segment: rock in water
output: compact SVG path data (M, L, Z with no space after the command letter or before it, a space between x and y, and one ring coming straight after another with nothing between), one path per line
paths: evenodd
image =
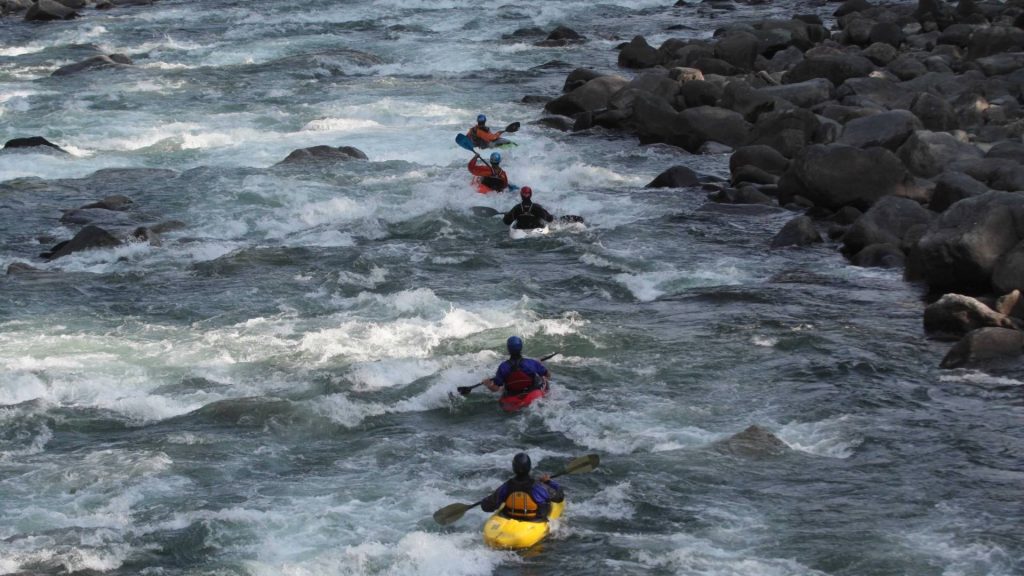
M39 136L33 136L35 137L17 138L8 140L3 147L4 150L12 149L38 147L43 146L51 148L67 155L67 152L58 146Z
M1024 332L1002 328L989 327L973 330L951 348L940 364L941 368L955 368L984 361L1017 357L1024 353Z
M785 443L772 433L756 425L751 425L746 429L726 439L714 443L713 447L717 450L738 455L752 457L777 456L787 452L791 449Z
M660 174L653 180L644 187L649 188L680 188L691 187L700 185L700 181L697 174L689 168L684 166L674 166Z
M41 254L44 259L51 260L59 258L75 252L94 249L119 246L122 242L101 228L89 225L78 232L71 240L59 243L48 252Z
M367 160L368 158L365 153L358 149L350 146L334 147L323 145L307 148L294 150L283 160L277 164L290 164L307 162L326 161L345 161L353 159L358 159Z

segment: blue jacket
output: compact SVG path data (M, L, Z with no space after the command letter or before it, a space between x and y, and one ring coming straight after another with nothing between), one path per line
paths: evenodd
M536 377L548 375L548 370L539 361L529 358L522 358L519 363L519 368L528 375ZM494 384L505 387L507 377L512 373L513 368L510 360L505 360L499 367L493 379Z

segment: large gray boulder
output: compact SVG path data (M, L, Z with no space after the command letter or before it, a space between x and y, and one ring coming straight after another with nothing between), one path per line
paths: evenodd
M648 44L646 40L643 36L636 36L625 46L620 50L618 58L618 65L622 67L631 68L649 68L657 65L662 62L663 54Z
M725 439L715 442L712 446L714 450L739 456L752 457L767 457L778 456L790 451L789 447L781 440L770 432L753 424L746 429Z
M851 264L861 267L880 268L900 268L904 266L905 260L905 256L900 247L895 245L894 244L874 244L867 246L852 256L850 259Z
M996 290L1000 293L1005 293L1017 290L1024 290L1024 242L1018 244L1013 248L998 261L993 272L992 283Z
M991 191L981 195L964 199L952 205L933 222L926 233L920 238L909 254L907 277L912 280L924 280L933 290L973 293L985 291L991 287L993 273L997 265L1024 237L1024 195L998 191Z
M4 145L3 150L11 150L29 148L44 147L45 149L60 153L67 154L67 152L55 144L40 136L16 138L7 141Z
M962 141L947 132L935 132L920 130L911 135L899 149L897 153L908 169L914 175L926 178L934 177L940 173L949 165L956 160L964 158L982 158L983 152L975 146Z
M842 134L838 139L837 143L860 148L879 146L895 151L905 142L908 137L916 131L922 129L922 125L916 116L907 110L893 110L852 120L844 126Z
M792 158L800 151L815 142L822 124L820 119L812 112L802 109L791 109L775 112L771 112L760 115L745 145L760 145L769 146L788 158Z
M986 76L993 76L1009 74L1024 67L1024 52L1013 52L1009 53L997 54L977 59L975 63Z
M924 129L937 132L954 130L959 128L959 121L955 109L947 100L931 93L920 93L911 101L910 110L921 122Z
M734 173L744 166L752 166L775 176L780 176L785 173L790 163L789 159L773 148L763 145L753 145L738 147L730 157L729 162L730 172Z
M1008 52L1019 52L1024 51L1024 30L1011 26L987 26L975 29L968 40L967 51L967 59L978 59L996 54Z
M790 170L802 186L804 196L816 205L834 210L850 205L864 210L883 197L893 195L901 195L906 191L907 171L897 157L889 151L879 147L860 149L840 144L821 145L817 143L802 150L793 160Z
M958 340L972 330L985 327L995 327L1011 329L1020 329L1020 321L994 310L975 298L950 292L926 307L924 313L924 328L931 338L946 340Z
M547 103L544 108L549 112L565 116L572 116L581 112L599 110L607 107L611 96L627 85L629 81L619 76L602 76L591 80L579 87Z
M947 369L982 363L994 360L1015 358L1024 353L1024 332L1003 328L979 328L970 332L951 348L940 364L941 368Z
M567 77L563 85L562 92L570 92L592 80L607 75L592 69L584 68L576 68Z
M749 70L753 68L755 60L760 52L760 42L757 36L748 32L735 30L730 32L724 37L719 39L715 44L715 57L743 70Z
M905 237L917 228L919 232L930 224L935 217L934 213L929 211L913 200L895 196L888 196L880 199L874 204L855 222L848 229L842 238L843 251L848 254L855 254L871 244L890 244L902 247Z
M888 78L878 77L859 77L850 79L837 87L836 94L837 99L845 105L859 107L870 107L880 109L907 109L917 94L908 83L901 83Z
M1014 192L1024 191L1024 166L1010 159L988 157L984 158L972 157L964 157L948 164L948 169L961 171L974 178L986 184L993 189Z
M699 176L692 169L679 165L670 168L661 173L653 180L644 187L649 188L681 188L699 186L700 182Z
M707 106L702 106L694 108L689 108L679 113L678 118L673 128L674 135L667 142L679 146L691 152L697 152L701 145L708 141L718 142L735 148L745 143L750 133L750 126L739 113L722 108Z

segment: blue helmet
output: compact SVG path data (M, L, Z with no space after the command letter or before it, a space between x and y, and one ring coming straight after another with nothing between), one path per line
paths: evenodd
M507 349L510 354L521 354L523 346L523 342L521 338L517 336L512 336L507 339Z
M487 120L486 116L483 114L479 114L477 117L477 123L480 124L485 124Z
M501 154L498 152L493 152L490 156L490 161L491 163L496 165L501 163Z

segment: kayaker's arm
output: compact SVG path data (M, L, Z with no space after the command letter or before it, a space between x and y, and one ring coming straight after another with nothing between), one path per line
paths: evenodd
M480 382L492 392L499 391L502 387L494 383L494 379L486 379Z
M516 221L518 215L516 211L520 209L520 205L518 204L514 207L503 216L503 223L506 225L510 225Z
M564 492L559 484L551 479L548 474L544 474L539 480L544 486L548 493L551 502L560 502L564 501Z
M481 501L481 509L485 512L492 512L498 509L504 501L505 498L501 495L502 488L504 488L504 484Z

